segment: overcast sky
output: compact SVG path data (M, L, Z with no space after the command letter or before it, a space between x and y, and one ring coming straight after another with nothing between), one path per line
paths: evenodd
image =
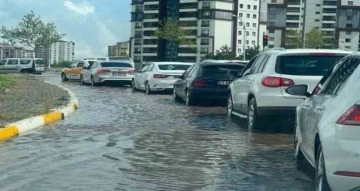
M37 16L39 14L43 21L48 22L55 22L59 32L67 34L63 39L74 41L76 44L76 58L81 58L91 56L107 56L107 46L115 43L118 41L124 41L129 40L130 30L130 0L0 0L0 25L8 26L14 26L20 21L23 16L33 10Z

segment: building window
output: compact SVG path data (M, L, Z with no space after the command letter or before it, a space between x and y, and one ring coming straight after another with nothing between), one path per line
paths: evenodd
M271 19L276 19L276 14L270 14L269 17Z
M136 22L135 24L135 28L141 28L142 27L142 23L140 22Z
M251 9L251 5L247 5L247 9L250 10Z
M242 31L238 31L238 35L242 35Z
M252 44L253 45L257 44L256 43L253 39Z
M271 0L271 3L277 3L277 0Z
M205 8L210 8L210 2L203 2L202 7Z
M315 22L320 22L320 20L319 19L315 19Z
M270 28L269 33L273 34L274 32L275 34L275 30L271 29Z
M246 40L246 44L248 45L249 44L249 40Z
M243 25L242 22L239 22L239 26L242 26Z
M246 27L249 27L250 25L251 24L247 22L246 25Z
M346 41L347 43L351 42L351 39L345 39L345 43Z
M202 20L201 22L201 26L204 27L209 27L210 21L208 20Z
M238 53L241 53L242 52L241 49L238 49Z
M351 9L347 9L346 12L348 13L352 13L354 11Z
M351 46L345 46L346 49L351 49Z
M209 53L209 49L207 48L203 48L203 46L200 50L201 54L208 54Z
M316 7L321 7L321 4L316 4Z
M250 14L247 14L247 18L250 18Z
M238 44L242 44L242 41L240 40L238 40Z
M250 32L248 31L246 31L246 36L249 36Z
M209 36L209 30L208 29L204 29L202 30L201 31L201 35L204 36Z
M252 36L256 36L256 32L252 32Z
M255 4L253 7L253 10L257 10L257 6Z
M348 1L348 5L353 5L353 1Z
M257 15L255 14L253 14L253 19L256 19L257 17Z
M257 24L256 26L256 23L253 23L253 27L256 28Z
M269 41L274 41L275 39L275 37L269 37Z
M320 14L320 12L316 12L316 14Z
M203 38L202 40L201 38L200 44L203 45L209 45L209 39Z
M346 28L352 28L352 24L346 24Z
M239 17L243 17L243 13L239 13Z
M243 4L240 4L240 8L242 9L243 8Z
M352 20L353 18L353 16L347 16L347 20Z
M209 17L210 15L210 11L203 11L203 16L205 17Z

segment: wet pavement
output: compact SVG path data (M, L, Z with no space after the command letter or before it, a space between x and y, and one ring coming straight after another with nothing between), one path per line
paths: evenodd
M0 144L0 190L32 190L36 191L61 190L204 190L237 190L241 191L282 190L312 190L312 182L308 176L296 170L292 150L292 134L284 132L254 132L247 130L241 120L227 119L225 107L211 107L207 106L189 107L173 102L171 95L152 95L148 96L141 92L132 93L130 88L103 86L99 87L81 86L76 82L61 83L58 73L46 73L40 78L70 88L79 98L79 109L66 120L41 128Z

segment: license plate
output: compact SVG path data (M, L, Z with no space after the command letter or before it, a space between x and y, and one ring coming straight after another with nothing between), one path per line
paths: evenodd
M126 73L124 72L113 72L113 75L116 76L126 76Z
M220 81L219 80L218 85L230 85L231 81Z

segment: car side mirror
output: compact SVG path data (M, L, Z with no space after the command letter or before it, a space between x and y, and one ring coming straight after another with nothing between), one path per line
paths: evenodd
M289 87L285 90L289 95L300 96L310 97L311 95L308 91L308 85L295 85L290 87Z

